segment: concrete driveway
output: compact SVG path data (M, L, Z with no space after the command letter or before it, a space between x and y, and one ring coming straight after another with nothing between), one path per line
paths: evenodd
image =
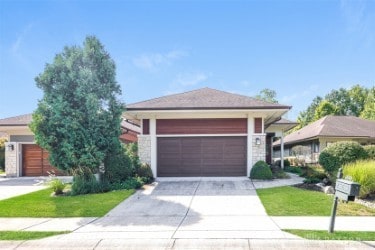
M159 179L157 183L137 193L119 205L105 216L77 230L71 234L62 237L68 239L122 238L186 239L249 238L287 238L292 236L281 231L266 213L256 193L252 182L247 178L219 178L212 179L201 178L197 179Z

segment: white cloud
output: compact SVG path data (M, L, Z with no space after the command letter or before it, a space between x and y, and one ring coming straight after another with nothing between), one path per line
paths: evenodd
M280 103L285 104L289 104L298 99L304 99L308 96L312 94L315 94L319 87L317 84L314 84L302 92L295 91L294 90L295 94L284 96L281 98Z
M143 54L133 58L133 64L137 67L144 70L151 71L156 71L160 66L165 65L169 65L175 61L183 57L187 56L187 52L182 50L173 50L166 53L159 53Z

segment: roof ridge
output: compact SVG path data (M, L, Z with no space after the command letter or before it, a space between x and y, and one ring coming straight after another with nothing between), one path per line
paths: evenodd
M191 90L179 93L170 94L166 95L153 98L148 99L146 100L140 101L133 103L128 104L130 105L134 105L136 104L145 102L150 101L156 100L167 97L176 96L185 94L193 92L204 89L210 89L212 88L204 87L203 88L195 89L196 90Z
M10 117L2 118L1 117L0 122L1 120L5 120L17 118L26 116L31 115L33 114L31 113L26 113L28 114L19 115Z

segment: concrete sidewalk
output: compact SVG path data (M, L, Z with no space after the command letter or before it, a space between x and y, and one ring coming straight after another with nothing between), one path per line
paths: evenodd
M89 217L77 218L0 218L0 231L9 230L32 231L75 231L83 233L98 232L98 231L89 225L101 218ZM328 230L328 228L330 217L328 216L271 216L270 219L281 229L294 229L317 230ZM336 216L335 229L337 231L371 231L375 232L375 216ZM252 238L257 238L255 233ZM119 228L116 232L121 232ZM257 224L255 220L253 224ZM82 228L87 225L89 227ZM108 231L108 228L103 231ZM91 227L92 230L88 229ZM148 230L151 226L150 224Z

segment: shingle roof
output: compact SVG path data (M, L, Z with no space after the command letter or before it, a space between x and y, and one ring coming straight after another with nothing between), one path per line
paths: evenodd
M292 108L289 106L267 102L250 97L209 88L203 88L187 92L165 96L148 100L127 105L127 110L173 110L196 109L288 109Z
M311 138L320 137L356 137L375 138L375 121L368 120L352 116L333 116L329 115L318 120L306 126L301 129L290 134L284 137L284 144L301 141ZM278 141L273 144L275 145L279 145L281 141Z
M32 114L27 114L23 115L12 117L1 119L0 120L0 126L25 126L29 124L32 120Z

